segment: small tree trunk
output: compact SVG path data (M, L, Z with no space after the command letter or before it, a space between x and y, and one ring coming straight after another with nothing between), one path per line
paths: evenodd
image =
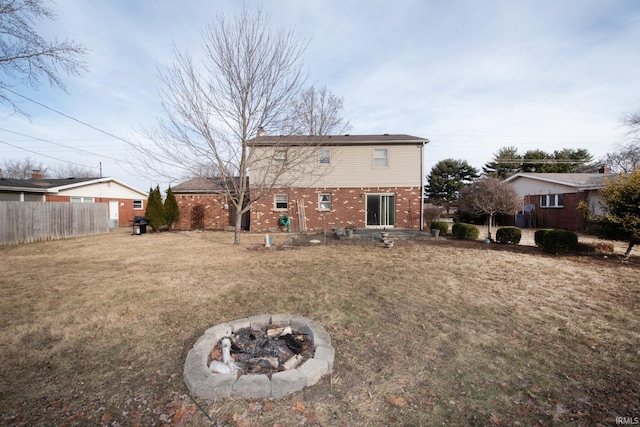
M628 258L630 256L632 249L633 248L635 244L634 242L630 242L628 247L624 255L625 258Z
M493 213L490 213L488 219L488 233L487 238L490 240L492 240L492 228L491 228L493 217Z
M234 244L236 245L240 244L240 239L242 228L242 218L243 214L242 209L236 209L235 219L234 236Z

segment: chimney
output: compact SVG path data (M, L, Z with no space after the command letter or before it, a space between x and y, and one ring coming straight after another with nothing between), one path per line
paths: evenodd
M257 137L260 137L265 135L265 132L262 126L260 126L257 131Z
M32 169L31 179L42 179L43 177L43 176L40 170L34 169L33 171Z
M611 173L611 169L607 166L601 166L598 171L598 173L604 174L608 174Z

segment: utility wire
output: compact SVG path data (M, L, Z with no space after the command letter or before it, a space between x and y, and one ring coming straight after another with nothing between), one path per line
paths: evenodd
M18 93L8 88L4 88L2 89L12 93L29 101L49 110L61 115L74 121L97 131L106 135L124 142L131 145L131 142L123 138L103 130L69 115L32 99L28 97Z
M65 160L39 153L10 143L0 140L0 143L25 151L41 156L49 158L55 160L71 164L82 167L87 168L94 169L99 167L97 166L89 166Z
M0 128L0 131L2 131L29 138L59 146L65 148L85 153L92 155L97 156L118 162L122 161L122 160L111 157L86 150L80 148L67 146L62 144L32 136L2 128Z

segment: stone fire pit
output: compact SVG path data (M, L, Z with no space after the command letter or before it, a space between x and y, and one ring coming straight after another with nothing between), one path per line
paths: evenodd
M197 341L187 355L184 367L184 379L188 388L193 395L209 400L218 400L233 396L250 399L267 398L280 398L317 383L321 377L332 371L335 354L335 350L332 346L330 337L322 325L304 317L285 314L267 314L238 319L210 327ZM233 336L234 332L248 328L258 331L267 327L288 327L306 334L313 345L313 356L296 368L268 375L264 374L228 374L214 373L208 368L209 356L216 345L223 338Z

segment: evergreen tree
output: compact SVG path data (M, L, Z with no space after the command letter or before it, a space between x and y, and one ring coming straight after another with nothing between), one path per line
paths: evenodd
M166 192L167 194L164 204L165 221L169 226L170 229L173 229L176 222L180 221L180 211L175 197L172 191L171 187L169 187Z
M435 205L445 207L448 213L459 197L459 193L462 187L472 182L473 179L478 177L478 171L463 160L446 159L439 162L432 168L430 173L427 177L427 184L425 188L425 195L429 202Z
M483 166L483 171L485 175L496 178L504 179L521 171L522 169L522 157L518 152L517 148L513 146L501 148L496 154L495 152L493 161L488 163Z
M149 225L153 229L154 233L158 231L160 227L166 223L163 203L162 202L162 198L159 186L157 186L155 190L150 188L150 192L145 213L145 217Z

